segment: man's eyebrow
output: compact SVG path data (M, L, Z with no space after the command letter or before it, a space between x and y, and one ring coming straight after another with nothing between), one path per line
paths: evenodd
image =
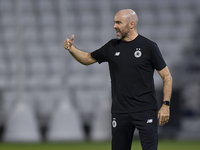
M120 23L122 21L116 20L117 21L114 20L115 23Z

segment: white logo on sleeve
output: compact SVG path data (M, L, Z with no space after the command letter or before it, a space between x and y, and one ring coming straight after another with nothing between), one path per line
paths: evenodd
M115 55L115 56L119 56L120 54L120 52L116 52Z
M146 123L153 123L153 119L148 119Z
M136 51L134 52L134 56L137 58L141 57L142 53L140 50L142 49L140 48L136 48Z
M117 125L116 118L113 118L112 125L114 129Z

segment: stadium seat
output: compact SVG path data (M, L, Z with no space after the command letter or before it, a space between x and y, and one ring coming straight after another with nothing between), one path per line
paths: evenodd
M67 99L63 98L65 99L61 99L60 102L57 107L56 106L54 110L52 113L49 124L48 128L49 128L47 135L47 140L50 141L79 141L84 140L84 134L82 128L81 120L79 115L72 105L70 103L68 97Z
M111 139L111 117L110 108L111 106L110 101L106 101L106 102L100 104L94 113L94 118L91 127L91 134L90 136L91 140L98 141L112 140Z
M45 0L39 1L41 0L37 1L37 3L36 3L38 8L39 8L40 11L52 11L54 7L53 2L54 1Z
M12 2L12 0L1 0L0 3L0 7L1 11L8 12L13 10L14 6Z
M6 28L9 27L14 27L14 21L15 23L14 17L12 12L5 12L3 16L1 18L1 22L2 26Z
M39 142L41 139L37 122L34 114L31 108L23 101L19 101L15 106L13 110L9 113L5 123L5 133L3 137L3 140L6 142Z

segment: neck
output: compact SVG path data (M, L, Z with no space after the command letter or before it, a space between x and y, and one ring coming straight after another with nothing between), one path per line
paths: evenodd
M130 34L123 39L121 40L129 42L130 41L134 40L138 35L137 31L132 32L134 33L128 33Z

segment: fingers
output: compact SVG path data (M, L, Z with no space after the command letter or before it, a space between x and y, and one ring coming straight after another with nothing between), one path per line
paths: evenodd
M169 121L169 116L161 116L159 120L159 125L161 125L161 126L165 124Z
M159 125L161 125L161 126L165 124L169 121L170 114L170 110L169 107L165 107L164 104L159 111L158 113Z
M74 36L75 35L72 35L70 40L68 39L65 40L64 43L63 47L68 50L70 49L73 44Z
M161 118L160 117L160 113L158 113L158 115L157 119Z
M160 126L165 125L169 120L169 116L170 118L169 114L163 114L163 112L161 111L158 112L158 117L157 117L159 120L159 124Z
M63 47L68 50L70 46L68 45L70 45L69 40L70 39L66 39L64 42L64 43Z

